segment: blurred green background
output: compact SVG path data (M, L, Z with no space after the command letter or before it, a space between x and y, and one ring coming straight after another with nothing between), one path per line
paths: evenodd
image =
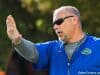
M57 38L53 30L51 24L52 26L52 18L53 10L61 6L67 5L71 5L77 7L79 10L81 14L82 23L84 31L90 34L94 35L98 37L100 37L100 1L98 0L0 0L0 70L6 70L6 65L9 57L9 53L10 53L12 47L11 46L11 42L8 38L6 32L6 26L5 21L7 16L10 14L14 17L17 24L17 27L22 35L23 35L23 37L31 41L38 42L43 42L49 40L57 39Z

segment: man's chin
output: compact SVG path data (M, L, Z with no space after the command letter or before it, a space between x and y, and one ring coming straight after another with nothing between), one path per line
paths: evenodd
M66 42L69 41L63 37L59 37L58 39Z
M59 40L65 41L64 40L62 37L59 37Z

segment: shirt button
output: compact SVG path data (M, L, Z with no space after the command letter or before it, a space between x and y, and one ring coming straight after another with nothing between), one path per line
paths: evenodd
M69 66L70 66L70 63L66 64Z

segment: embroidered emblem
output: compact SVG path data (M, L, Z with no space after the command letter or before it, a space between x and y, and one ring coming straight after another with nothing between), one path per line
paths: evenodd
M88 48L85 48L81 53L85 55L90 55L92 52L92 50Z

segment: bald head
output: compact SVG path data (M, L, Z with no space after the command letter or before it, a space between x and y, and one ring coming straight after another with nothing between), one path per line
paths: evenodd
M71 6L63 6L55 10L53 16L58 15L63 12L64 13L66 14L67 13L75 15L80 18L80 14L79 10L75 7Z

